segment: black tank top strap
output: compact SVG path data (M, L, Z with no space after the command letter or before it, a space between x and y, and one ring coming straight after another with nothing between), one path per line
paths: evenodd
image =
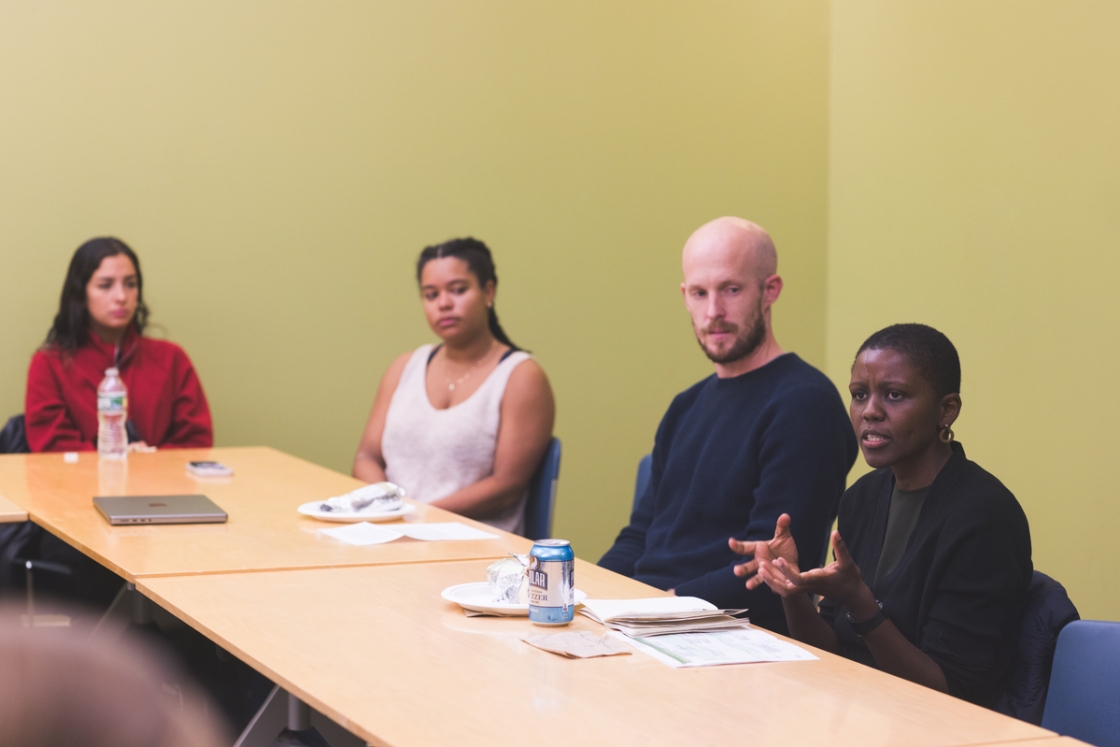
M434 347L427 359L426 364L430 364L430 363L441 348L442 344ZM498 362L500 363L518 350L510 347L501 357Z

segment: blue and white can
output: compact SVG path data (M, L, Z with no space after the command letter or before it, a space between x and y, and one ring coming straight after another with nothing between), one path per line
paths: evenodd
M568 540L546 539L535 542L530 553L528 574L529 618L531 622L541 625L566 625L574 619L574 554Z

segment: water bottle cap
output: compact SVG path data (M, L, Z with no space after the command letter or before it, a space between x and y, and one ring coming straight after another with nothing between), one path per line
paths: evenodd
M105 372L106 377L114 377L119 376L119 370L115 367L109 367Z

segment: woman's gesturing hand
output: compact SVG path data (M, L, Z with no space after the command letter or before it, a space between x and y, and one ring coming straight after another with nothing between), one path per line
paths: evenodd
M757 575L761 561L772 562L779 558L796 569L798 562L798 550L789 529L791 521L789 514L782 514L777 521L774 538L768 541L740 541L733 538L729 539L729 546L737 554L754 556L751 560L733 567L736 575L748 577L746 587L751 590L756 588L765 580Z
M799 593L818 594L850 607L854 601L871 594L863 580L860 570L849 553L845 544L838 531L834 531L831 538L836 560L823 568L801 572L795 564L791 564L783 558L764 559L759 563L758 575L777 593L784 597Z

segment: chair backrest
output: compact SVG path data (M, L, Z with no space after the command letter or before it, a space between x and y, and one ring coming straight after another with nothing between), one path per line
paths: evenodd
M1029 586L1008 672L994 709L1004 714L1038 725L1042 720L1056 644L1059 634L1066 625L1080 618L1061 583L1036 570Z
M1120 747L1120 622L1094 621L1075 621L1066 626L1058 637L1042 727L1101 747Z
M652 455L648 454L641 458L638 465L632 509L636 510L641 497L644 493L650 479Z
M30 451L26 436L25 419L23 413L10 418L0 430L0 454L23 453L29 453Z
M540 464L529 485L526 506L524 536L529 539L534 540L549 538L551 534L555 505L555 498L561 459L561 440L553 437Z

